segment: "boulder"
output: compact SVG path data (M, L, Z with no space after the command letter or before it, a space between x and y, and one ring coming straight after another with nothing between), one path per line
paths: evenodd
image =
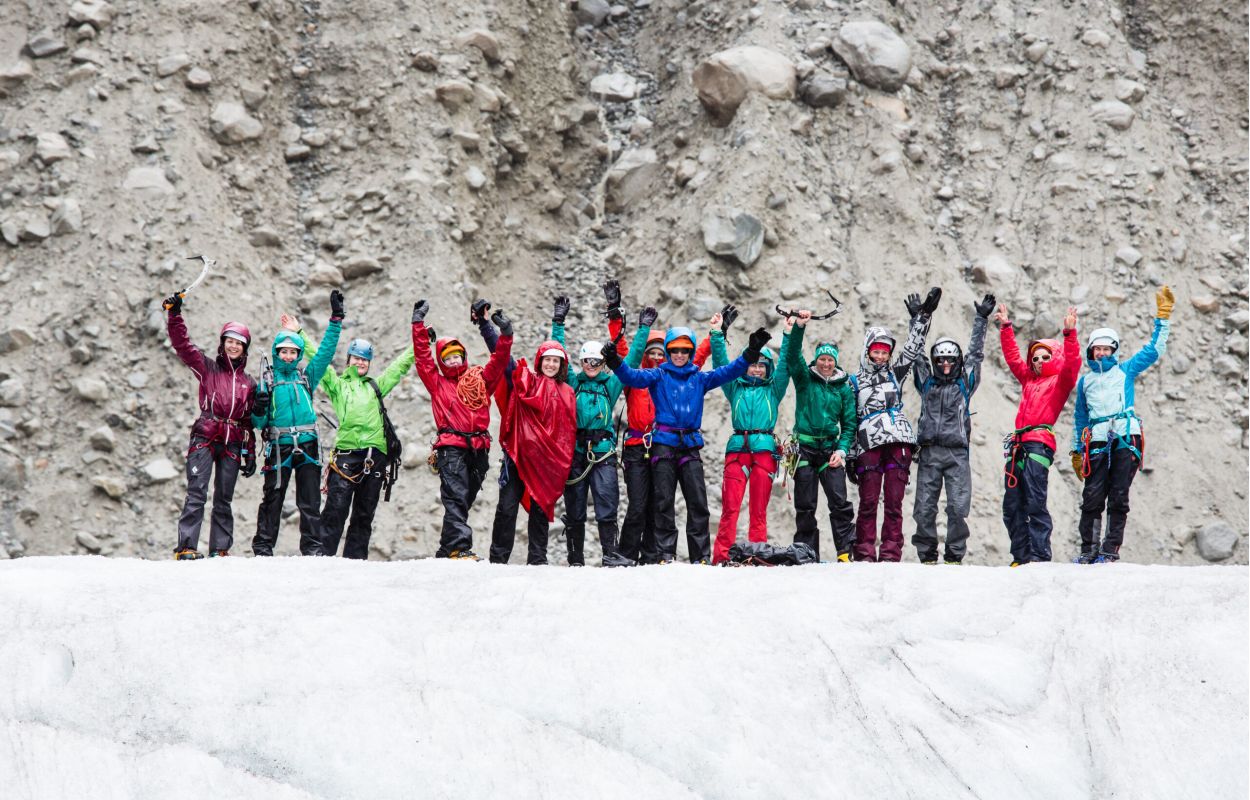
M593 97L610 102L628 102L638 97L640 93L639 83L631 76L625 73L616 72L597 75L590 83L590 93Z
M220 102L213 107L210 118L210 129L215 138L223 144L235 144L259 138L263 132L263 123L249 115L243 105L233 102Z
M619 212L646 195L653 180L661 171L656 151L648 148L629 150L623 153L606 173L603 184L604 210L611 213Z
M35 154L45 165L72 157L72 151L67 141L61 134L54 132L43 132L36 135Z
M69 48L64 40L50 29L45 28L31 35L26 42L26 49L33 58L44 58L64 52Z
M479 50L489 63L497 63L501 60L499 43L495 34L488 29L473 29L457 36L456 42L462 46L471 46Z
M1105 124L1116 130L1127 130L1133 123L1135 116L1135 112L1131 106L1117 100L1104 100L1093 105L1090 110L1091 118L1096 122Z
M716 53L700 64L693 72L692 80L701 104L712 118L714 124L720 127L727 126L748 93L754 91L775 99L789 99L794 97L797 81L796 68L790 60L777 52L758 46L742 46Z
M609 16L611 7L607 0L575 0L573 9L575 18L579 25L588 25L597 27L603 24Z
M764 240L764 226L756 217L736 209L712 209L704 210L701 226L705 248L714 255L746 267L752 266L760 256Z
M75 233L81 230L83 223L81 208L77 200L71 198L67 198L60 201L52 213L50 219L51 234L56 236Z
M1000 253L992 253L974 262L971 273L973 280L978 283L996 287L1005 286L1016 277L1017 269Z
M80 398L98 404L107 401L109 394L108 385L100 379L83 376L73 381L72 385L75 395Z
M156 483L164 482L178 478L181 472L168 458L160 458L150 462L143 467L143 470L151 482Z
M281 234L274 228L269 226L260 226L252 230L249 236L249 243L255 247L280 247L282 244Z
M211 73L204 69L199 67L193 67L187 73L184 80L186 86L191 89L196 90L203 90L208 88L213 83L213 77Z
M156 70L159 77L166 77L173 75L189 66L191 62L189 55L184 52L180 52L160 58L157 63Z
M116 437L111 427L107 425L102 425L90 434L89 439L90 446L95 450L105 452L110 452L114 450L116 446Z
M0 331L0 355L17 350L34 342L34 333L26 327L15 326Z
M113 499L120 499L126 494L127 490L125 482L119 477L107 475L96 475L91 478L91 485L98 489Z
M106 29L113 19L115 12L111 4L103 0L79 0L71 5L69 12L69 21L76 25L88 24L98 30Z
M135 167L129 171L123 183L122 188L150 199L174 193L174 187L167 179L162 169L155 167Z
M33 68L30 62L21 58L13 63L0 68L0 97L15 89L28 79L33 76Z
M857 80L868 87L888 92L896 91L902 87L911 68L911 48L892 28L878 21L867 20L844 23L831 43L833 50L848 66Z
M1126 266L1133 267L1137 266L1141 261L1143 257L1142 253L1132 246L1124 246L1117 250L1114 257L1116 261Z
M365 255L356 255L349 258L342 267L343 276L348 280L366 277L384 271L381 263L373 257Z
M847 83L844 79L817 72L799 84L798 93L801 100L809 106L816 108L825 108L837 106L844 100L847 90Z
M26 399L25 390L25 385L21 378L17 377L10 377L0 382L0 407L19 407L23 405Z
M99 553L102 547L102 544L97 536L87 531L77 531L75 535L76 542L83 548L92 553Z
M1208 524L1200 529L1196 537L1197 548L1200 555L1207 561L1222 561L1232 556L1240 538L1237 532L1227 523L1221 521Z
M472 103L475 97L473 87L469 82L458 80L448 80L438 85L435 90L436 99L450 110L454 111L460 107Z

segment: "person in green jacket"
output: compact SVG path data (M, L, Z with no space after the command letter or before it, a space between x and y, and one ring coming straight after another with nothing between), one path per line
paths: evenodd
M349 510L351 515L342 555L347 558L366 559L374 514L382 491L390 461L388 457L381 398L393 390L413 366L416 354L408 347L375 380L368 377L375 348L366 340L358 338L348 343L347 366L341 375L328 368L319 383L331 402L339 423L334 450L327 477L327 495L322 517L325 536L318 550L319 555L336 556ZM314 359L318 349L305 338L305 354Z
M786 392L789 380L787 358L790 344L788 331L783 337L778 365L770 349L761 349L761 359L749 366L746 375L721 387L730 404L733 434L727 442L722 487L722 511L713 550L712 564L718 564L727 560L730 547L735 543L741 506L749 483L750 488L748 537L751 542L767 542L767 509L778 468L778 448L774 433L780 403ZM718 313L712 317L710 338L713 367L718 368L730 364L725 339L726 317Z
M840 562L848 562L854 541L854 506L848 501L846 483L846 457L852 446L858 423L856 402L847 373L838 366L839 352L835 343L827 341L817 344L814 360L805 364L802 345L806 325L811 316L811 311L801 310L797 317L786 319L789 348L785 355L796 394L796 419L793 436L798 448L793 474L796 521L795 543L807 544L819 555L819 531L816 519L818 488L823 488L828 507L834 541Z
M312 391L321 380L335 354L344 315L343 294L336 289L330 294L331 315L321 350L305 369L300 367L305 342L298 333L283 328L273 339L273 366L265 369L257 388L251 421L265 442L263 495L257 515L257 529L251 545L255 556L271 556L277 540L285 495L292 475L296 485L296 502L300 512L300 552L304 555L314 555L325 535L320 513L320 446Z
M636 562L618 554L618 514L620 495L617 471L615 409L624 387L613 372L605 367L602 356L603 342L587 341L581 347L578 361L580 369L570 369L569 384L574 389L576 404L576 444L567 486L564 493L566 516L566 537L569 565L584 566L584 544L589 494L593 500L603 559L602 566L633 566ZM569 297L561 296L555 299L550 337L566 348L564 321L570 308Z

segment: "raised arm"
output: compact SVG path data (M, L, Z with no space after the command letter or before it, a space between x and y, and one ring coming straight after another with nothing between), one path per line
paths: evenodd
M1082 362L1077 325L1076 307L1070 307L1064 321L1063 340L1064 362L1062 369L1063 383L1069 393L1075 385L1080 375Z
M644 355L651 328L658 316L656 309L648 306L641 310L639 316L639 327L627 350L623 340L617 340L617 336L623 331L623 319L609 319L609 333L612 341L616 341L617 353L624 356L626 364L636 369L641 365Z
M433 395L438 384L439 374L429 339L427 328L424 323L424 317L429 309L428 303L420 299L414 307L412 327L413 350L417 373L426 389Z
M1125 363L1125 370L1132 377L1139 375L1152 365L1165 353L1170 330L1170 317L1174 303L1174 298L1169 287L1163 286L1156 295L1157 312L1150 341Z
M488 391L493 391L500 379L504 377L508 365L511 360L511 349L513 341L513 328L511 320L506 317L501 310L496 310L491 319L498 327L501 333L496 350L492 353L483 370L483 378Z
M1006 304L999 304L996 316L996 320L999 326L1000 344L1005 360L1010 370L1020 384L1025 384L1031 379L1031 373L1020 352L1013 327L1008 315Z
M783 399L788 387L789 375L789 363L788 354L791 346L792 328L788 325L783 336L776 364L776 369L772 378L772 390L775 400L779 403Z
M197 379L202 379L208 371L204 352L191 343L183 316L172 309L167 318L167 331L172 345L180 360L196 375Z
M897 359L892 367L897 380L903 381L914 363L923 356L925 342L931 323L931 316L923 311L912 318L909 326L907 339Z
M378 388L384 396L394 389L413 366L415 359L415 348L403 352L393 360L377 379ZM428 338L425 352L429 353Z
M708 337L699 343L698 348L705 350L705 362L706 360L706 352L710 352L711 357L714 368L721 368L729 363L728 353L723 333L717 328L710 332ZM735 393L735 385L732 381L721 386L728 400L732 401Z
M744 357L740 356L724 366L714 369L709 372L701 373L705 378L704 393L709 392L745 375L749 365Z
M308 365L305 369L310 385L314 386L320 383L324 375L330 366L334 357L341 334L341 321L332 317L327 326L326 333L321 343L320 349L315 349Z
M981 381L985 338L988 325L988 319L978 314L974 319L968 351L964 360L964 366L965 380L969 393L975 392Z
M810 380L806 362L803 353L803 341L805 333L806 318L799 318L789 334L789 349L783 356L788 366L788 374L798 390L806 386Z

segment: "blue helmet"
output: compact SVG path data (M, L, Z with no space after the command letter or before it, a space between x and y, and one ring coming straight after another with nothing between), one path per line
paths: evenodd
M348 343L347 356L356 356L370 362L374 359L374 350L372 345L368 340L357 338Z

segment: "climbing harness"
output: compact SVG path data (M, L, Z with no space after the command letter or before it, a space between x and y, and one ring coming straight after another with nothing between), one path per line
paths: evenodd
M1144 464L1145 444L1144 422L1131 407L1115 414L1091 419L1081 433L1082 451L1082 477L1089 477L1092 471L1092 456L1105 454L1109 466L1114 446L1119 446L1129 450L1138 461L1138 469ZM1091 449L1093 428L1104 423L1110 423L1106 442L1101 448ZM1125 419L1125 431L1122 435L1117 429L1116 421ZM1132 434L1132 420L1138 421L1139 434Z
M1034 453L1026 453L1024 457L1020 455L1023 449L1022 435L1035 430L1044 430L1054 435L1053 425L1045 424L1028 426L1016 430L1004 438L1003 443L1005 463L1004 470L1006 477L1007 488L1012 489L1016 488L1019 482L1015 472L1017 468L1024 469L1025 457L1041 465L1048 470L1054 461L1040 454Z

